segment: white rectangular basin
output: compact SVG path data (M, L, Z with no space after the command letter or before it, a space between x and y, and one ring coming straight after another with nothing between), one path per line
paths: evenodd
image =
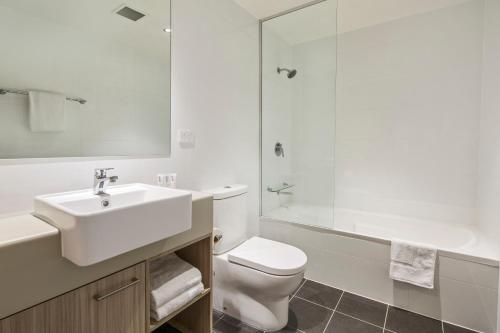
M62 256L81 266L88 266L143 246L191 229L192 223L192 192L142 184L130 184L107 188L107 197L94 195L92 190L77 191L38 196L34 200L35 215L56 227L60 230L62 243ZM103 200L108 200L109 204L106 208Z

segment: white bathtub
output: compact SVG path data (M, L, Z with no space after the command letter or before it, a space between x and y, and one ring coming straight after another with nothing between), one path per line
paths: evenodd
M431 220L424 220L393 215L344 209L334 209L322 206L288 205L290 206L279 208L267 213L264 217L282 221L328 229L355 237L378 241L389 242L393 239L405 240L434 246L444 253L457 257L494 265L498 265L500 249L498 244L479 232L474 226L454 224Z
M304 250L308 257L307 278L357 294L481 332L496 333L498 300L498 280L499 276L498 245L473 227L405 217L344 209L330 209L326 207L294 205L267 212L261 220L260 232L263 237L291 244ZM395 238L431 245L439 249L439 257L437 263L435 289L429 290L391 280L389 276L390 252L390 241Z

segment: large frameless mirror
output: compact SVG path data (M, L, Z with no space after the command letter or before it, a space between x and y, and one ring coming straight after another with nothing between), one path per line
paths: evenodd
M170 27L171 13L171 0L130 1L125 3L115 0L0 0L0 37L2 44L0 55L0 158L92 157L97 156L170 156L170 125L171 31Z

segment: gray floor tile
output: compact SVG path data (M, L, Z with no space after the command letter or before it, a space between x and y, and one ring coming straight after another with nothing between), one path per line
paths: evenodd
M383 329L367 323L358 320L340 313L336 312L333 317L330 323L324 333L383 333Z
M339 299L342 294L342 291L322 284L307 280L304 284L299 290L296 295L297 296L332 309L334 309L337 304Z
M214 329L214 333L256 333L263 332L256 329L245 324L238 320L227 315L225 315L215 324Z
M288 327L292 328L296 328L307 333L322 333L326 326L330 318L333 311L299 298L294 297L290 302L289 316Z
M301 331L295 328L289 327L291 326L286 326L286 327L278 331L271 332L274 333L302 333ZM272 333L270 332L265 332L268 333Z
M442 333L442 329L441 322L437 320L416 314L408 311L393 307L389 307L389 311L387 317L386 328L394 332L399 333Z
M374 324L383 328L384 324L387 310L387 305L382 303L371 300L360 296L345 292L343 295L336 310L343 313L368 322Z
M213 313L212 317L213 323L214 324L224 315L223 313L214 309L213 308Z
M471 330L456 326L447 323L443 323L444 333L478 333L475 331Z

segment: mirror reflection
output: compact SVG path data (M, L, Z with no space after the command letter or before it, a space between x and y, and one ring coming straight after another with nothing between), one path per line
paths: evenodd
M43 0L0 0L0 37L2 41L2 51L0 55L0 158L86 157L93 156L170 156L170 57L171 53L170 0L130 1L126 3L114 0Z

